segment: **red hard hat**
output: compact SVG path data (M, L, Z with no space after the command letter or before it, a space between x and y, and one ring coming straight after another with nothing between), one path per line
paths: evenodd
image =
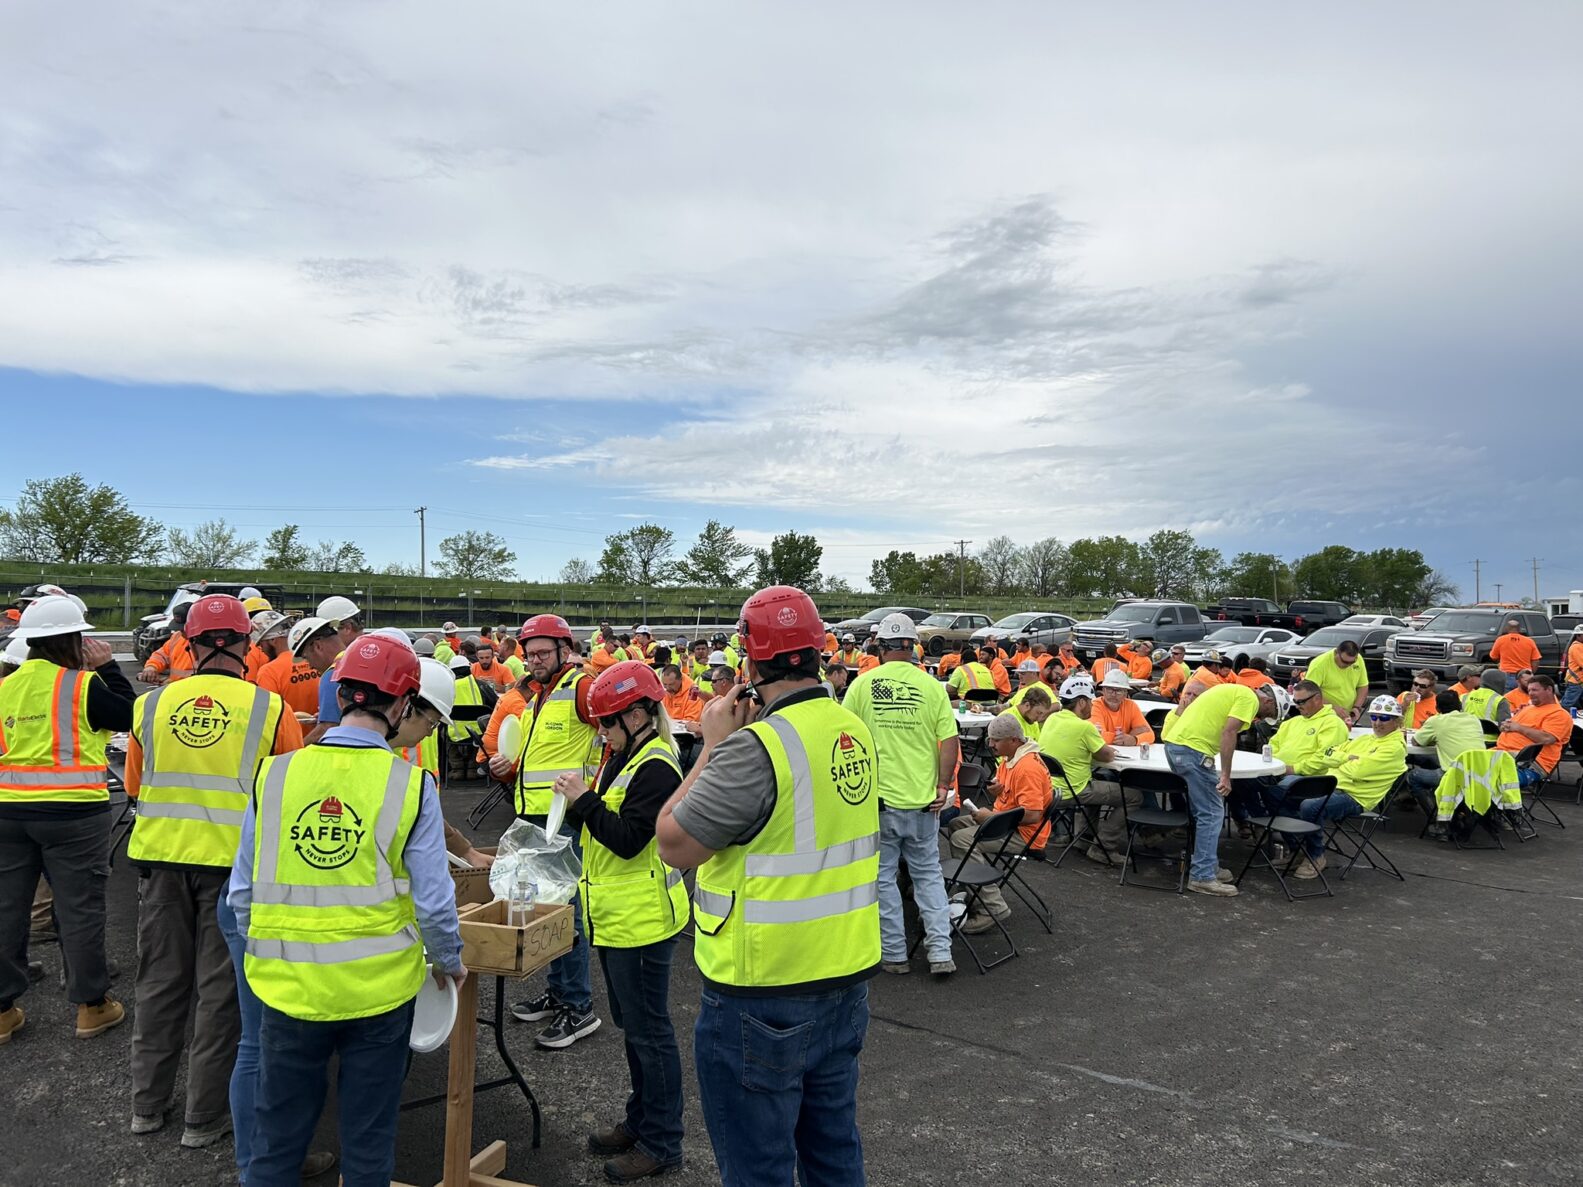
M189 640L211 632L224 632L240 635L250 635L253 624L242 602L231 595L216 594L203 597L190 605L183 626L183 633Z
M783 585L765 588L752 595L742 607L739 630L746 655L757 662L780 655L809 648L817 650L823 646L825 633L822 620L811 596L799 589Z
M393 697L419 690L421 670L415 651L393 639L381 636L364 636L353 643L342 655L335 666L334 674L335 680L365 683Z
M560 615L540 614L528 618L523 624L518 634L518 639L524 641L533 637L543 637L555 639L575 644L575 639L568 623Z
M616 663L602 672L592 685L589 696L589 710L595 718L602 718L622 712L640 700L664 701L665 693L658 676L650 666L642 661L630 660Z

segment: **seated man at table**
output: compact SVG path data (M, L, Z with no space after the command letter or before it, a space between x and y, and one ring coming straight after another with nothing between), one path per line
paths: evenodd
M1273 684L1253 690L1232 682L1205 689L1167 718L1163 734L1168 765L1187 785L1189 806L1195 822L1195 838L1187 889L1195 893L1232 898L1238 894L1231 871L1218 865L1218 845L1232 783L1233 756L1239 734L1259 717L1280 721L1291 704L1287 691Z
M1160 695L1170 700L1176 700L1192 674L1185 662L1185 648L1179 644L1168 650L1161 648L1156 650L1151 658L1155 668L1155 686Z
M1499 725L1512 715L1512 709L1503 692L1504 675L1499 668L1487 667L1482 674L1479 686L1473 689L1463 697L1463 709L1476 718Z
M1534 673L1526 668L1515 673L1513 686L1506 691L1504 697L1513 713L1527 707L1531 702L1529 691L1529 686Z
M1148 681L1152 676L1154 643L1152 636L1145 635L1119 647L1117 656L1124 661L1129 679Z
M1054 710L1053 700L1045 688L1040 685L1023 689L1019 700L1007 708L1003 715L1013 717L1023 730L1026 737L1037 740L1040 736L1043 723Z
M1463 665L1458 672L1458 682L1451 687L1452 691L1456 692L1459 698L1464 698L1472 691L1481 686L1482 669L1473 665Z
M1265 684L1274 682L1267 672L1268 666L1267 661L1261 656L1254 656L1248 660L1243 670L1234 674L1233 679L1238 683L1250 688L1257 688Z
M1330 796L1305 799L1295 814L1304 821L1323 825L1373 810L1386 796L1407 767L1405 743L1401 732L1402 710L1393 697L1382 693L1367 706L1371 733L1348 741L1325 755L1326 770L1336 778L1337 788ZM1326 831L1322 828L1301 838L1305 854L1292 871L1294 878L1315 879L1326 866L1325 852Z
M1123 801L1123 791L1117 784L1093 782L1094 766L1114 762L1115 752L1100 736L1091 719L1095 691L1091 678L1082 674L1065 679L1060 690L1060 708L1049 715L1040 731L1040 750L1060 762L1066 778L1055 777L1055 789L1064 798L1074 798L1088 810L1078 822L1079 839L1087 832L1087 815L1096 816L1098 841L1084 851L1091 860L1101 864L1120 865L1126 842L1125 818L1119 808ZM1126 806L1134 809L1142 804L1142 793L1129 789L1125 794ZM1100 809L1111 808L1109 814L1099 815Z
M1305 679L1295 682L1290 689L1291 702L1299 714L1283 721L1270 742L1272 756L1286 765L1285 774L1260 781L1266 809L1272 814L1287 811L1284 801L1287 788L1302 777L1328 774L1326 754L1349 741L1351 731L1325 700L1317 684Z
M1024 662L1033 659L1033 654L1030 647L1030 638L1024 635L1016 637L1014 650L1007 662L1010 670L1018 670Z
M1012 691L1011 679L1001 652L994 646L986 645L980 649L979 659L990 671L996 691L1003 697L1009 697Z
M1039 682L1040 678L1040 666L1038 661L1030 657L1020 662L1014 670L1015 674L1016 685L1019 690Z
M1461 698L1451 688L1436 693L1435 713L1417 727L1414 740L1419 747L1434 747L1437 761L1433 764L1415 759L1408 771L1409 788L1415 801L1431 820L1427 836L1441 841L1446 838L1446 827L1435 819L1437 815L1436 792L1444 773L1463 752L1485 748L1485 736L1479 721L1463 709Z
M1063 679L1061 666L1057 660L1051 658L1043 666L1035 683L1025 685L1012 695L1009 701L1009 707L1017 707L1030 688L1043 688L1053 705L1057 698L1057 691Z
M949 850L959 861L972 845L980 825L994 813L1021 807L1023 816L1017 827L1017 839L1009 841L1004 851L1009 855L1029 851L1042 857L1048 833L1043 821L1053 796L1050 775L1039 755L1039 743L1024 736L1020 725L1007 713L994 718L986 732L986 743L998 760L995 777L986 787L996 795L992 809L979 805L965 810L950 823ZM1007 918L1012 913L999 888L983 887L972 912L960 927L966 934L976 934L993 929L995 921Z
M948 697L953 703L959 700L976 701L995 701L999 696L994 677L988 666L978 659L979 650L970 643L961 648L961 662L951 671L947 684Z
M1572 734L1573 722L1571 715L1560 705L1553 680L1548 676L1532 676L1528 691L1532 703L1501 724L1497 748L1515 753L1536 742L1543 747L1538 757L1538 766L1547 776L1553 773ZM1540 772L1528 767L1518 767L1519 786L1525 790L1541 781Z
M1059 645L1055 660L1061 665L1061 679L1083 669L1083 664L1075 652L1074 645L1070 638Z
M1404 728L1417 729L1438 711L1437 702L1438 698L1437 677L1433 670L1423 669L1414 673L1411 687L1396 698L1403 709Z
M1097 682L1102 680L1106 674L1112 670L1121 670L1125 674L1126 666L1125 662L1120 657L1118 644L1112 642L1105 645L1103 655L1095 660L1090 669L1091 676Z
M1099 683L1100 700L1092 706L1092 720L1105 743L1128 746L1154 742L1155 735L1138 706L1131 698L1129 677L1122 670L1111 670Z

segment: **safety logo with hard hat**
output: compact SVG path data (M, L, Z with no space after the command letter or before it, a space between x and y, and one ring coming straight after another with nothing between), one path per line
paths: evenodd
M325 870L340 868L354 859L366 834L364 823L353 808L331 795L303 807L290 829L290 837L296 854L315 869Z
M212 746L225 737L231 723L231 712L225 704L206 694L186 700L167 716L167 725L176 739L189 748L202 749Z
M861 741L850 733L841 732L832 748L830 774L838 792L848 804L855 806L864 802L873 789L873 763L868 751Z

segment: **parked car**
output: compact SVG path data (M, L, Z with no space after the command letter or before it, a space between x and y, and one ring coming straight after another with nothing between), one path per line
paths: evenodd
M1260 657L1269 662L1274 651L1288 644L1298 643L1302 637L1287 628L1237 625L1226 625L1214 629L1201 641L1185 644L1185 659L1188 664L1195 666L1201 663L1205 650L1216 649L1239 671L1253 658Z
M1491 608L1466 608L1445 610L1423 629L1395 637L1385 655L1386 675L1393 689L1407 686L1415 669L1433 670L1443 683L1454 682L1460 666L1488 664L1491 649L1508 620L1517 619L1541 651L1540 670L1553 676L1559 672L1565 645L1555 632L1550 619L1538 611Z
M1302 620L1293 628L1306 634L1333 625L1338 625L1353 614L1351 608L1344 603L1336 601L1302 599L1289 602L1287 608L1288 613Z
M829 630L839 638L849 632L855 635L860 645L867 641L868 637L873 634L881 620L892 613L901 613L906 615L916 623L921 623L932 615L934 611L913 607L889 606L874 609L857 618L848 619L832 624L827 624Z
M1287 683L1300 669L1306 669L1315 657L1348 640L1358 643L1371 684L1384 679L1384 659L1387 642L1405 627L1340 625L1321 629L1295 643L1279 648L1270 659L1270 674L1279 681Z
M180 604L194 601L203 595L218 593L236 596L244 589L256 589L280 611L285 612L285 589L279 585L248 582L241 583L200 581L179 585L172 593L164 610L155 614L143 616L132 634L133 654L139 662L145 661L170 637L173 611Z
M1435 618L1450 608L1446 607L1431 607L1408 615L1406 619L1409 629L1420 630Z
M1042 644L1052 651L1071 638L1075 620L1066 615L1052 612L1021 612L1006 617L973 633L970 640L975 644L981 644L991 634L1004 643L1026 635L1031 644Z
M1285 611L1275 601L1254 597L1227 597L1218 602L1202 608L1203 616L1210 620L1235 622L1247 626L1266 625L1295 629L1300 625L1297 617Z
M949 648L958 648L971 639L975 631L990 627L991 621L990 616L980 613L948 611L932 614L918 624L919 640L928 655L940 656Z
M1109 643L1124 644L1141 637L1151 637L1159 644L1185 643L1202 639L1209 630L1198 608L1190 603L1163 601L1139 601L1116 606L1103 620L1077 623L1073 629L1076 653L1085 661L1100 657Z
M1408 627L1406 621L1399 617L1388 615L1374 615L1354 614L1345 619L1341 625L1354 626L1383 626Z
M1583 627L1583 615L1573 614L1557 614L1549 616L1552 630L1562 640L1563 646L1576 630Z

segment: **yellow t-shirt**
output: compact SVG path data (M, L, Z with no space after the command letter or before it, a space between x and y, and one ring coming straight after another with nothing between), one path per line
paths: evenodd
M1067 783L1073 794L1079 794L1091 784L1093 756L1105 747L1105 743L1093 723L1065 708L1048 716L1043 724L1039 739L1040 751L1057 759L1066 773L1066 783L1055 778L1054 786L1058 794L1067 799Z
M1368 677L1364 661L1361 656L1348 668L1342 668L1336 663L1334 649L1316 657L1309 665L1306 678L1319 686L1326 701L1344 715L1355 707L1358 692L1367 689Z
M1162 736L1166 742L1185 746L1206 755L1217 755L1220 750L1220 737L1227 720L1234 719L1244 726L1252 723L1259 713L1259 697L1254 690L1237 683L1222 683L1203 692L1187 707L1167 717Z

